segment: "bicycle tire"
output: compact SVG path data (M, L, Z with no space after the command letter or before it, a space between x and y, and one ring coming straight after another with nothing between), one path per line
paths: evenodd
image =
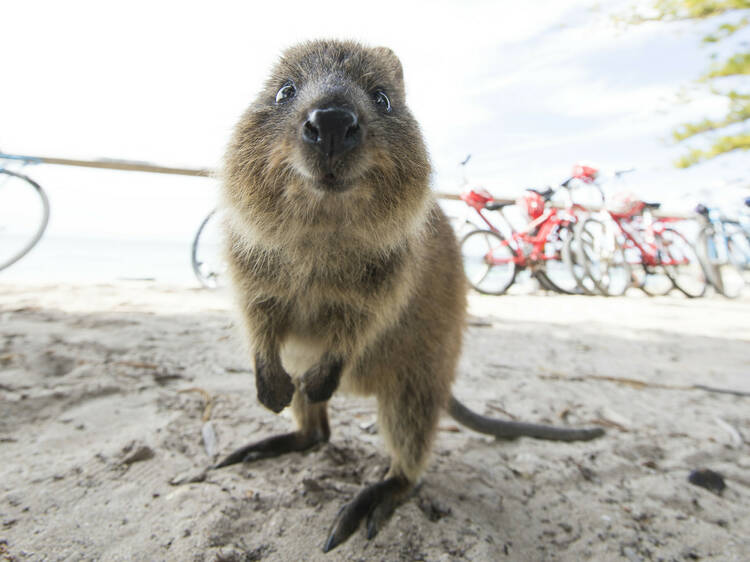
M498 233L487 230L478 229L466 234L460 243L464 272L470 286L481 294L501 295L505 293L515 280L517 270L515 262L513 262L514 252L505 241L504 237ZM501 265L488 262L487 257L492 252L504 253L508 258L507 267ZM495 285L491 281L496 281Z
M5 174L19 179L31 186L40 199L41 203L42 215L38 225L31 237L23 246L9 257L0 263L0 271L7 268L17 262L31 251L36 245L42 237L48 225L50 213L50 207L48 198L42 187L28 176L5 169L0 169L0 174Z
M712 224L706 224L700 230L696 239L696 250L699 258L702 262L709 283L714 288L716 292L730 298L736 297L725 295L721 273L716 255L716 249L714 237L716 234Z
M639 289L645 294L650 297L663 296L672 291L675 287L671 278L667 275L665 270L659 265L648 265L644 263L644 256L641 249L637 246L633 245L632 246L623 248L625 256L630 268L631 286ZM628 259L628 252L636 254L633 260ZM639 237L644 245L645 244L644 237L641 233Z
M606 225L600 220L593 218L588 218L581 223L580 228L577 232L579 239L579 254L578 258L584 266L587 276L602 295L607 296L622 296L630 285L631 275L630 267L625 258L623 249L616 237L612 236L609 241L605 240L606 232ZM619 283L612 283L619 278Z
M563 226L558 229L552 234L553 238L548 239L545 244L545 255L554 255L555 259L545 260L544 267L537 272L538 276L543 277L552 289L558 293L571 295L580 293L577 279L563 259L563 252L567 241L573 238L574 234L572 228L568 226Z
M741 230L729 233L717 234L712 224L707 224L700 231L696 243L696 247L699 252L699 258L703 260L709 282L717 292L727 298L732 299L738 298L742 293L744 288L750 285L750 241ZM718 257L716 237L721 236L720 244L725 245L726 256ZM709 248L709 242L713 244L713 248Z
M633 284L649 297L665 296L672 291L675 287L671 278L667 275L662 266L648 266L644 264L640 264L631 270L633 276L635 280ZM638 273L642 273L643 277L639 280Z
M720 272L722 283L722 294L730 298L738 298L750 284L750 242L743 232L737 231L729 235L726 240L727 246L727 259Z
M453 231L458 240L462 239L465 235L474 230L479 229L479 227L467 218L453 215L446 215Z
M689 298L699 298L705 294L707 287L706 275L695 249L691 243L677 230L670 228L666 228L656 236L662 255L666 255L672 261L688 260L685 265L662 264L667 275L672 281L677 289Z
M560 293L548 279L543 272L543 271L539 269L531 272L531 276L536 279L539 285L539 289L544 291L548 291Z
M599 295L601 294L586 273L584 264L580 262L578 258L579 254L577 235L577 226L573 232L573 236L566 240L563 246L562 253L562 258L569 270L575 280L580 293L587 295Z
M204 267L204 262L199 259L199 251L201 236L204 233L209 222L215 215L217 210L213 209L202 221L194 237L191 247L191 263L194 274L198 281L204 288L211 289L215 289L221 286L221 277L220 272L216 271L212 268L206 271Z

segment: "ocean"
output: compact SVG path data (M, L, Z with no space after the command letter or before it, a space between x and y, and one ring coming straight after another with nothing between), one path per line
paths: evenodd
M0 282L52 283L56 282L75 283L104 283L125 280L148 280L166 284L199 287L199 283L193 272L191 264L191 250L192 240L173 241L157 240L131 240L83 237L54 237L45 235L30 253L14 264L0 272Z

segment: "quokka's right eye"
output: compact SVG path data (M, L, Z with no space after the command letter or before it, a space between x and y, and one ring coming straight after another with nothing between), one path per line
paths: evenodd
M292 81L287 81L278 91L276 95L275 100L276 104L280 104L288 101L293 98L296 94L296 87Z

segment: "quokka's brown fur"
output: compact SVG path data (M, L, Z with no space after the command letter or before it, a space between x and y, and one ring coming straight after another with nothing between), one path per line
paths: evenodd
M406 106L402 67L394 52L385 48L369 48L353 42L315 41L288 49L274 69L263 90L239 121L227 151L222 178L229 273L255 362L259 400L276 412L291 403L298 431L243 448L221 465L306 448L329 437L326 401L337 388L378 398L378 427L391 455L390 471L373 499L363 492L353 502L368 518L368 533L371 537L420 476L428 458L441 410L460 417L463 411L451 396L465 322L466 289L458 246L451 228L429 188L430 164L418 125ZM332 106L345 107L356 115L359 123L350 130L362 135L358 146L334 158L313 150L300 136L312 110ZM333 548L351 534L364 515L345 512L338 517L325 549ZM290 99L278 96L292 82L294 91ZM512 428L504 437L529 434ZM390 104L388 108L378 92L386 92Z

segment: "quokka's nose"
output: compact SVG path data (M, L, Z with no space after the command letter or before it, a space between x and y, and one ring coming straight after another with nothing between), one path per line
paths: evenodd
M362 137L361 130L356 113L348 109L337 107L321 109L315 109L309 112L307 121L302 126L302 137L304 141L310 144L327 158L332 160L342 155L360 144Z

